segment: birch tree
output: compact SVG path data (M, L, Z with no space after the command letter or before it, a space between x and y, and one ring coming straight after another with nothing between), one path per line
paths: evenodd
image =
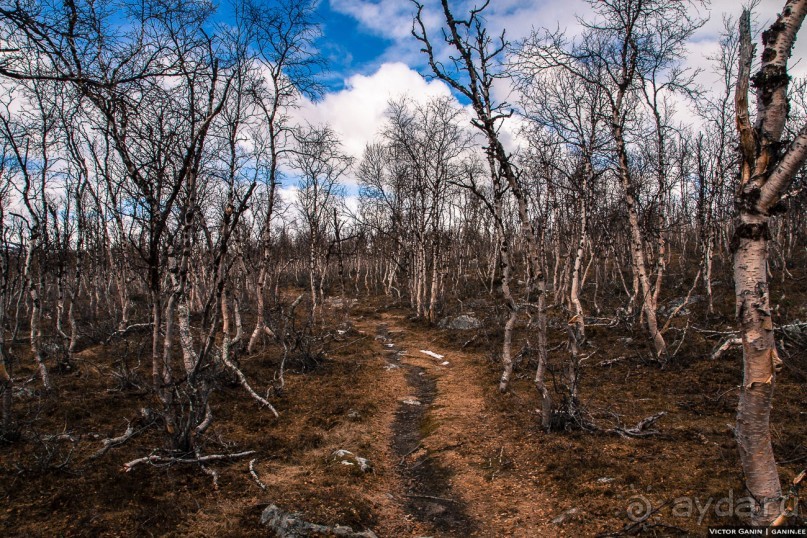
M500 134L502 124L510 115L506 103L497 101L492 91L494 83L506 77L503 61L508 44L503 33L499 38L489 35L481 16L490 1L470 10L464 18L456 18L447 0L441 0L444 41L456 55L447 66L439 61L424 21L424 5L412 0L418 9L411 34L421 43L432 74L470 101L475 117L471 123L484 137L490 162L494 163L516 200L521 231L527 246L528 272L527 303L536 302L537 317L538 365L534 379L541 402L543 427L549 427L551 400L544 379L547 359L546 342L546 290L543 266L543 245L540 232L530 214L528 193L524 189L510 154L503 145Z
M560 32L534 33L523 43L517 60L523 71L561 68L568 71L585 83L600 86L606 102L606 115L612 141L617 173L627 214L633 275L639 287L641 311L649 333L655 355L663 361L667 354L667 344L660 329L657 316L658 278L654 286L646 252L648 244L647 232L642 227L640 196L643 186L632 162L630 147L642 101L654 102L660 88L679 86L682 74L679 65L685 53L686 41L702 23L687 10L699 7L700 2L671 2L636 0L605 0L590 3L592 12L598 17L592 20L581 19L584 29L580 38L570 41ZM663 127L660 116L656 115L657 134L663 136ZM651 93L644 93L649 85Z
M770 414L776 372L781 366L775 343L768 284L768 249L770 218L785 208L781 201L793 179L807 160L807 123L802 124L792 142L781 139L788 116L788 63L797 34L807 14L807 0L788 0L774 22L762 35L763 47L759 69L752 78L751 71L754 49L751 38L750 10L744 10L739 21L739 64L735 98L736 124L740 142L740 176L735 201L737 215L732 245L737 318L742 339L744 374L739 397L736 434L747 488L755 500L752 522L767 526L782 514L782 490L771 443ZM750 84L756 89L756 114L752 122L748 95Z
M309 290L311 302L311 316L314 317L324 298L323 281L325 274L325 261L327 235L332 222L330 218L340 199L341 187L339 181L352 165L352 158L343 152L336 133L328 127L307 126L296 135L298 144L290 163L300 174L297 199L299 212L302 216L307 244L307 267L309 274Z
M260 205L263 209L262 222L260 226L260 255L258 259L256 287L257 305L256 323L249 340L248 351L253 351L260 338L273 334L267 324L266 311L266 292L272 266L272 224L277 204L277 191L280 180L280 166L288 156L291 146L291 128L288 121L288 110L294 107L300 95L314 96L319 92L313 72L323 65L321 59L315 52L313 43L319 34L319 29L312 19L315 3L308 0L286 0L268 8L257 2L248 2L241 16L256 50L256 62L264 74L263 81L254 88L255 101L263 116L265 154L259 161L265 187Z

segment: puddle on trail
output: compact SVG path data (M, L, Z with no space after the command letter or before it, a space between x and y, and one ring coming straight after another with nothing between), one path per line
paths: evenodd
M438 531L454 534L458 533L467 534L473 530L473 524L466 512L464 503L453 497L450 484L451 472L440 465L439 461L420 446L422 438L430 433L434 426L429 419L429 409L437 393L436 380L422 368L401 362L401 358L404 354L390 338L388 327L383 324L378 327L377 337L384 345L385 358L388 364L403 368L411 393L399 403L393 426L392 448L396 456L400 459L398 468L406 490L403 505L406 511L420 521L431 524Z

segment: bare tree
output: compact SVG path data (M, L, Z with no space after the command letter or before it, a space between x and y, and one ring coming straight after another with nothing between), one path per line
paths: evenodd
M259 162L266 183L265 198L261 204L264 208L260 233L261 251L257 266L257 279L256 283L257 309L256 324L248 342L248 350L253 352L259 338L273 334L267 324L265 303L267 285L272 267L272 222L277 203L277 188L280 181L279 167L292 146L289 142L291 130L288 124L287 111L294 106L299 95L316 95L319 91L313 72L322 65L322 60L315 52L313 42L319 34L319 29L312 19L315 3L308 0L284 0L272 8L266 8L256 2L247 3L242 18L257 49L256 61L265 74L263 82L255 87L253 91L257 105L264 115L265 156Z
M414 242L410 249L413 254L412 296L417 314L436 323L439 292L443 271L443 235L448 211L447 202L452 184L457 182L460 168L459 163L461 155L468 146L469 138L458 121L462 112L447 98L437 98L418 106L406 99L391 102L387 111L388 120L382 134L388 145L387 155L395 159L393 166L398 174L403 174L410 184L407 192L411 197L411 230Z
M592 11L599 17L593 21L581 20L585 30L579 40L569 43L560 32L534 33L522 46L518 61L523 71L561 68L568 71L587 83L600 86L607 105L606 115L613 144L617 173L623 192L630 234L630 250L634 277L640 287L642 310L657 358L663 359L667 353L667 346L657 320L657 290L660 280L653 284L646 254L647 240L640 213L641 184L637 179L629 147L632 126L636 125L638 108L642 101L649 102L655 119L657 139L661 141L657 154L662 159L664 129L658 107L658 91L686 85L686 76L677 66L684 54L686 41L702 23L687 11L698 2L662 2L638 0L607 0L591 3Z
M10 199L12 183L7 172L9 147L8 142L4 142L0 151L0 437L6 438L11 436L14 425L13 405L12 396L13 386L11 360L6 347L6 323L7 317L6 306L9 302L10 286L10 244L9 231L6 224L6 208Z
M11 150L21 181L20 196L27 215L20 217L25 221L28 233L23 270L26 291L31 300L30 319L30 347L44 387L48 392L53 389L45 359L42 335L42 316L45 272L47 261L51 214L48 189L55 158L53 147L57 121L56 104L51 100L52 93L46 89L48 82L38 80L30 82L25 96L31 101L32 110L23 121L17 121L9 114L0 116L0 135Z
M290 163L301 175L298 187L298 207L303 219L308 247L309 290L311 301L311 314L314 318L324 298L323 285L327 249L326 244L328 231L332 222L330 217L340 198L341 186L338 182L352 165L352 158L342 152L341 145L335 132L328 127L314 127L310 126L301 130L297 137L298 145Z
M500 136L501 123L509 117L506 103L497 102L492 92L494 83L506 76L502 64L507 44L503 33L497 40L489 35L481 17L489 2L471 10L465 19L456 19L447 0L441 0L445 28L443 35L445 42L457 55L447 67L439 61L423 20L423 5L413 0L418 9L411 34L424 46L422 50L427 56L432 73L470 101L476 116L472 123L484 136L491 163L495 164L516 199L521 230L527 244L528 262L527 303L537 300L538 363L535 382L542 404L542 420L545 427L549 426L551 401L544 380L547 359L546 344L545 280L542 259L543 246L541 236L529 212L529 201L511 157L502 143Z

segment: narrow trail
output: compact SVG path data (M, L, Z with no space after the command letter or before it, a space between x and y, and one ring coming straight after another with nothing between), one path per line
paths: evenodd
M419 521L433 525L439 531L450 533L470 532L475 526L466 513L464 503L453 496L450 480L451 473L441 465L423 445L423 436L429 433L431 419L429 412L437 393L436 380L423 367L404 362L405 378L413 393L399 402L393 425L392 449L395 455L400 458L398 468L406 490L404 509ZM388 368L396 368L406 352L399 349L390 338L388 326L382 323L378 328L378 337L384 345Z
M366 317L358 322L367 333L376 335L385 370L399 370L406 381L407 392L400 394L391 427L389 446L399 478L400 490L395 496L405 513L430 529L430 536L564 536L563 530L549 522L556 507L549 489L519 457L519 448L538 439L518 437L516 432L509 432L497 411L488 406L485 390L495 390L495 386L485 387L484 364L479 357L449 348L440 342L438 330L406 322L404 312L383 311Z

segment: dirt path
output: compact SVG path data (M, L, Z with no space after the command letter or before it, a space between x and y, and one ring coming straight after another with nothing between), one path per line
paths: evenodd
M435 529L448 533L468 532L476 527L466 513L464 503L453 496L450 480L451 473L441 465L431 452L423 447L423 437L429 433L431 418L429 412L437 393L435 378L422 367L404 361L400 367L401 359L407 352L398 348L390 337L387 325L382 323L378 328L378 337L383 344L388 368L404 367L407 384L413 392L399 403L393 426L391 446L395 455L401 458L398 467L405 489L403 506L405 510L419 521L433 525Z
M564 536L563 530L550 522L556 508L531 469L519 461L518 447L531 440L517 437L506 429L495 411L487 405L481 358L440 345L436 330L406 322L404 313L382 312L359 322L366 331L375 331L387 369L402 368L409 393L401 394L390 435L391 452L400 459L397 464L402 490L398 497L405 512L427 526L435 536Z

